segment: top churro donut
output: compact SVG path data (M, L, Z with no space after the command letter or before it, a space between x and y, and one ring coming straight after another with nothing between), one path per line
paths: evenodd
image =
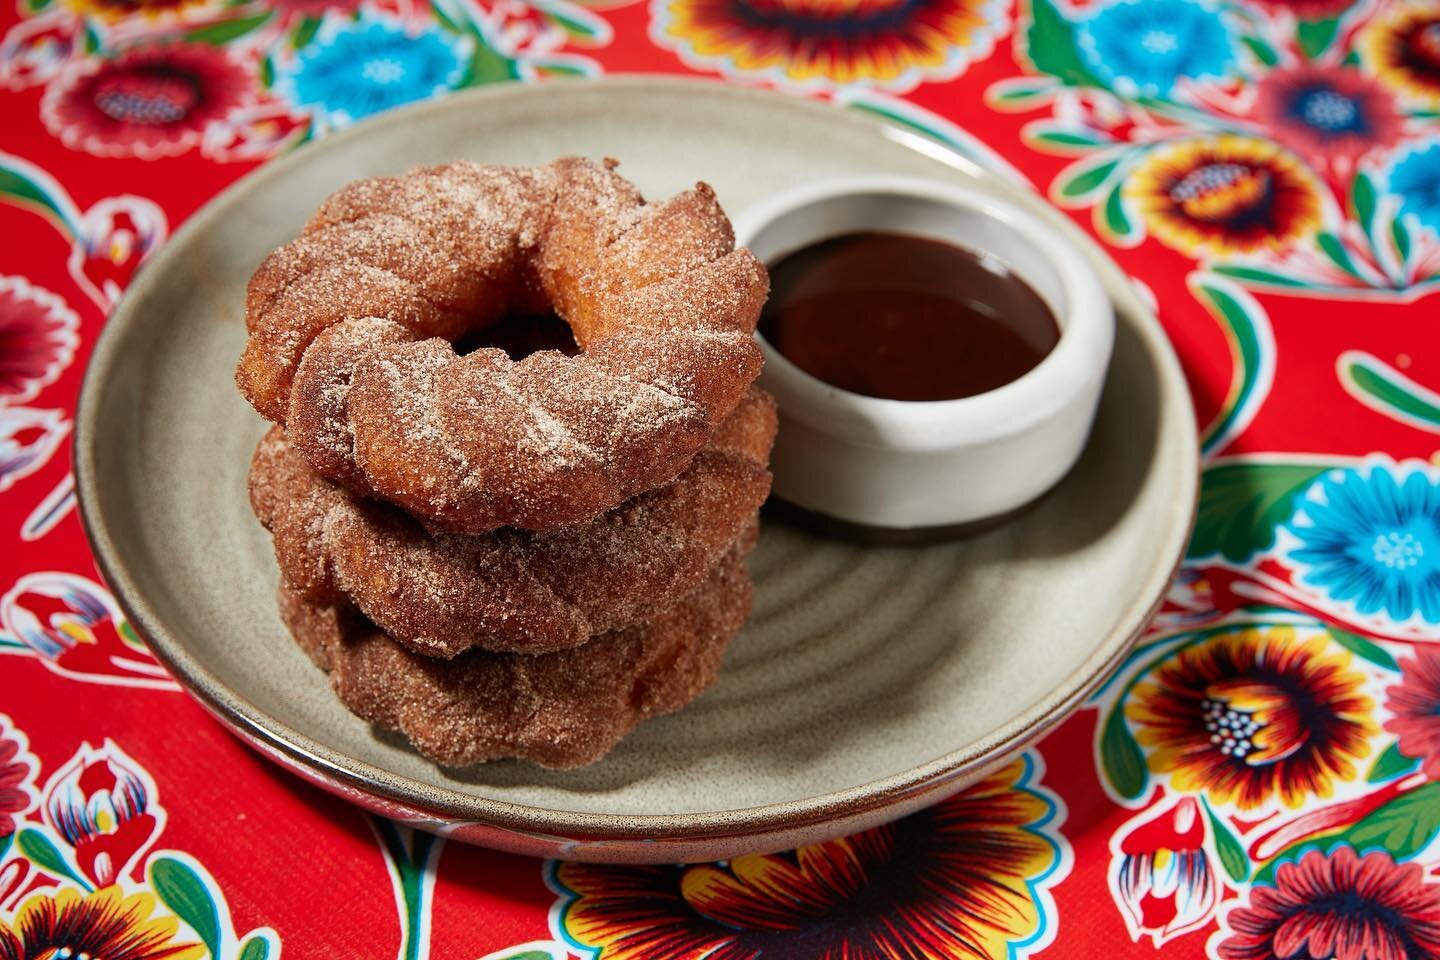
M545 529L577 524L678 476L759 373L760 354L751 336L769 285L764 268L746 249L735 250L731 225L706 184L651 205L607 163L565 157L540 168L522 168L458 163L354 182L327 199L298 237L264 259L247 288L247 344L236 374L240 389L262 416L285 425L291 441L318 472L359 492L395 503L437 528L476 533L504 526ZM572 357L545 350L516 361L495 347L459 353L454 345L510 313L554 310L567 322L582 352Z

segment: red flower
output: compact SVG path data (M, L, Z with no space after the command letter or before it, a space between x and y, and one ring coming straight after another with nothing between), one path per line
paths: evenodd
M0 839L10 836L16 831L16 817L30 807L31 801L29 782L34 773L34 763L26 750L23 735L9 728L5 718L0 715L0 732L5 733L0 738Z
M1425 882L1424 869L1417 863L1396 864L1389 853L1374 849L1362 858L1346 845L1327 855L1312 849L1297 863L1283 863L1276 872L1274 885L1253 887L1248 905L1231 909L1224 922L1231 933L1217 945L1221 960L1415 960L1440 956L1440 885Z
M1399 738L1398 747L1402 754L1422 760L1422 770L1428 778L1440 780L1440 652L1424 649L1418 650L1415 657L1401 662L1402 679L1400 683L1387 689L1387 707L1393 715L1383 726Z
M1291 13L1299 19L1306 20L1323 19L1338 15L1354 4L1355 0L1256 0L1261 6L1276 11Z
M4 276L0 278L0 403L21 404L31 399L59 376L72 360L78 344L78 317L61 298L46 290L33 286L22 277Z
M41 114L46 127L68 147L101 156L134 156L147 159L183 153L199 143L206 128L251 99L253 80L250 71L215 45L174 43L136 47L110 59L92 59L79 62L50 84L42 101Z
M1318 168L1341 159L1352 165L1373 151L1394 146L1402 137L1402 117L1392 93L1368 76L1353 68L1303 66L1269 71L1258 81L1254 117L1267 127L1272 137Z
M1133 939L1149 934L1157 948L1172 938L1208 924L1219 898L1219 882L1204 846L1206 828L1200 807L1194 796L1183 796L1177 801L1159 805L1114 838L1112 872L1116 894Z
M74 848L77 865L99 887L109 886L123 876L158 830L157 817L149 811L150 794L136 764L108 739L99 751L86 743L48 785L43 799L46 820Z

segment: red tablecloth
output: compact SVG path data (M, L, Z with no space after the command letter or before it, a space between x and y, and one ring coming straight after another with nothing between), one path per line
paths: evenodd
M1440 5L1337 0L1105 0L1076 7L1062 0L732 0L15 0L0 28L0 664L0 957L570 957L854 958L1151 956L1416 958L1440 953L1440 341ZM215 726L156 666L97 580L73 506L67 442L81 369L107 312L137 268L200 204L258 163L377 111L472 84L628 71L690 72L776 88L884 115L1032 183L1099 237L1158 310L1186 366L1205 440L1206 473L1195 541L1167 605L1122 673L1061 729L980 787L891 827L786 854L687 868L624 868L547 864L445 842L373 819L271 767Z

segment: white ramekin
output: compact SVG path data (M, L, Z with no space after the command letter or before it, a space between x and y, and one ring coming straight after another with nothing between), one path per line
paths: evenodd
M1062 478L1078 458L1090 430L1113 345L1115 323L1112 306L1086 257L1051 227L1018 206L979 189L913 178L879 176L826 181L779 193L745 210L736 220L737 241L767 263L824 238L856 231L885 231L940 239L995 257L1026 281L1050 306L1062 333L1056 346L1032 371L1002 387L976 396L946 401L914 402L874 398L839 389L802 371L759 336L766 360L760 383L778 398L781 425L772 462L777 496L810 512L863 528L917 532L969 525L1012 512L1040 496Z

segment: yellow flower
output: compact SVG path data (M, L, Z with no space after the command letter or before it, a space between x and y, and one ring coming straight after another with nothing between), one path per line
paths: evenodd
M1148 749L1147 763L1152 771L1169 774L1177 791L1206 793L1216 803L1234 802L1242 809L1258 808L1273 798L1296 808L1311 797L1331 795L1333 784L1356 776L1356 762L1370 753L1369 738L1379 733L1371 717L1373 701L1363 693L1364 677L1351 669L1353 657L1320 632L1302 641L1293 627L1236 629L1180 651L1134 690L1124 709L1141 744Z
M169 915L152 916L157 902L151 893L124 894L119 887L111 885L86 894L67 887L31 896L17 911L8 927L0 924L0 958L7 960L55 960L60 957L88 956L97 960L198 960L205 955L205 948L197 943L174 942L179 920Z
M1440 4L1395 4L1388 14L1376 18L1360 34L1357 43L1363 63L1383 82L1422 105L1433 108L1440 107Z
M1126 182L1125 194L1142 214L1150 231L1161 242L1186 254L1248 252L1283 249L1316 232L1323 222L1320 186L1308 168L1270 141L1231 135L1169 143L1149 154Z

